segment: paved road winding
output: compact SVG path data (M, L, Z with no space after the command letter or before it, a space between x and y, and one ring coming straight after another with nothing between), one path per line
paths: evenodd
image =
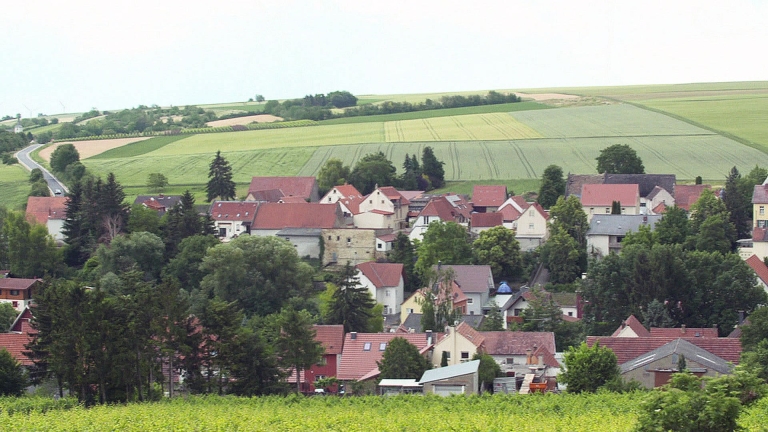
M33 169L38 168L43 172L43 176L48 185L52 195L54 195L57 190L61 192L62 195L69 190L47 170L30 158L30 153L38 148L42 147L42 144L33 144L17 152L15 156L24 167L30 171Z

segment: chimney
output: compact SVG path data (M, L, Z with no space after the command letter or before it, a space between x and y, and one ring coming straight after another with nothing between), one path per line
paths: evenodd
M745 318L745 311L743 310L739 310L738 313L738 325L739 327L742 326Z
M349 333L351 334L351 340L356 340L357 336L357 332L353 332Z
M529 349L526 349L526 365L530 365L532 362L532 351L529 347Z
M544 357L541 353L538 357L538 365L543 366L544 364L543 357Z
M681 326L681 331L684 335L686 332L686 325L684 324L682 325Z
M426 339L428 344L431 344L432 342L432 337L433 333L432 330L426 330Z

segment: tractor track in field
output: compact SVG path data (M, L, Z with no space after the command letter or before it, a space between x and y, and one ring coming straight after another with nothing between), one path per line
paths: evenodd
M469 137L473 140L477 140L476 136L459 121L457 117L451 117L451 119L457 127L465 133Z
M479 143L481 147L486 159L486 163L488 166L490 173L497 179L500 175L499 169L496 163L495 159L486 142L480 141Z

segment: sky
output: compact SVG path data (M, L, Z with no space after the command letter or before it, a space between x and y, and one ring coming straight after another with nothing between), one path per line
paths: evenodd
M2 3L0 37L0 115L81 112L95 108L104 110L156 104L163 106L245 101L259 93L272 100L347 89L355 95L441 92L498 89L768 80L768 0L518 1L389 0L251 1L140 0L121 2L74 0L62 2L27 0Z

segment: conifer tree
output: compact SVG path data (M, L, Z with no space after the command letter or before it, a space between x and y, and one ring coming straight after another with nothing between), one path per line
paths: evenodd
M235 199L235 190L236 186L232 178L232 170L227 160L221 156L220 151L217 151L216 155L209 167L209 180L206 187L207 197L207 201L212 201L218 197L222 200L226 201Z
M359 279L356 275L357 269L348 262L347 263L335 281L338 288L333 295L331 311L329 318L331 323L344 325L345 332L367 332L370 318L373 316L372 310L375 305L375 303L367 289L359 284Z
M438 160L434 154L432 147L427 146L423 149L422 160L422 173L428 177L433 188L441 188L445 183L444 162Z

